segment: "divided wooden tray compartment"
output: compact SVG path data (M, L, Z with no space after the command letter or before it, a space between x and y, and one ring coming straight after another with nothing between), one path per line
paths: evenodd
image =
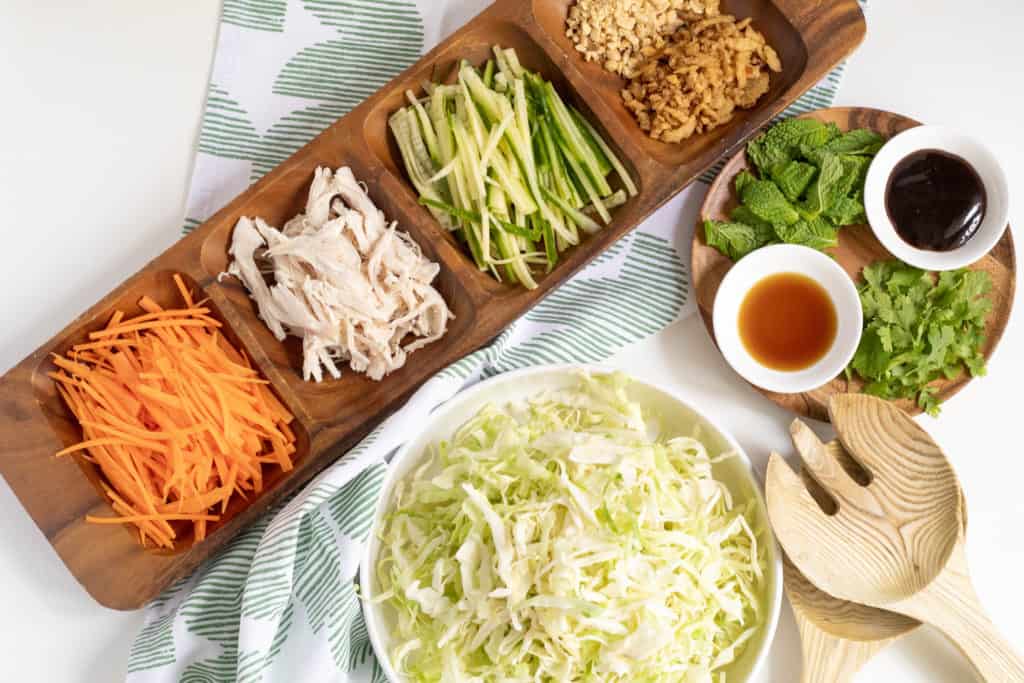
M0 472L77 580L100 604L119 609L137 609L225 545L233 535L283 497L298 489L371 430L430 376L489 341L522 314L799 97L856 48L866 31L857 0L726 0L723 8L739 16L752 16L781 55L786 70L773 76L772 90L755 109L739 113L731 124L676 146L650 141L621 104L619 93L624 83L583 60L563 34L570 0L499 0L375 95L333 125L182 240L130 278L0 379ZM170 553L143 549L129 527L86 524L85 514L112 515L98 485L98 475L86 461L54 457L54 452L80 439L80 432L45 373L51 369L50 353L61 353L103 324L117 307L132 313L142 292L172 302L171 274L180 272L202 297L208 297L231 339L246 352L294 415L300 446L294 471L270 476L268 489L249 503L234 505L203 542ZM602 131L635 176L641 193L615 212L613 224L564 254L558 266L532 291L499 283L477 270L455 242L418 203L387 129L387 118L402 103L406 89L418 90L422 82L461 57L480 63L495 43L516 49L525 67L542 72ZM318 384L302 381L299 341L278 342L264 326L245 290L235 279L218 277L228 264L227 248L234 225L240 216L259 216L277 226L302 210L315 167L348 165L367 186L373 201L419 243L427 256L441 264L438 286L456 316L443 340L414 354L405 368L376 383L354 373Z
M735 176L748 167L745 151L741 151L728 161L706 197L695 232L692 247L692 277L697 297L698 310L713 340L713 304L719 287L733 262L706 243L702 222L704 218L725 220L737 204L733 183ZM993 305L986 321L986 342L982 351L986 359L991 358L1008 324L1014 300L1016 281L1016 257L1012 232L1008 227L1002 238L989 254L971 267L988 271L993 284L990 296ZM887 138L922 124L905 116L875 109L843 107L812 112L804 116L836 124L842 131L865 128L881 133ZM868 224L842 228L839 235L839 246L830 252L853 279L858 281L863 267L876 261L895 258L879 242ZM864 382L858 377L848 380L842 375L822 387L798 394L782 394L754 387L773 402L802 416L828 422L828 399L835 394L862 392ZM937 397L945 403L973 380L967 373L954 380L942 380L937 383ZM905 399L894 402L899 408L911 415L919 415L922 411L915 401Z

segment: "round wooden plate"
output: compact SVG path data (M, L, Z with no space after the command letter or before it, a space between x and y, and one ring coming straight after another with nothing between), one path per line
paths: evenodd
M740 171L749 168L744 150L740 150L725 166L711 187L702 207L692 246L692 277L697 296L698 309L709 332L714 340L712 317L713 303L720 284L733 262L705 242L703 219L726 220L737 203L732 181ZM986 321L987 341L983 351L986 358L990 358L1001 338L1009 320L1014 298L1016 278L1015 250L1011 232L1008 228L1002 239L988 255L970 268L988 270L993 283L992 298L993 308ZM839 235L839 246L829 251L854 280L859 280L861 271L867 264L894 258L877 240L868 225L843 227ZM885 111L863 108L833 108L812 112L803 116L835 123L843 131L867 127L888 137L921 124L913 119ZM830 396L837 393L860 392L864 384L857 377L849 381L841 375L829 383L815 390L798 394L780 394L755 388L775 403L805 417L828 421L827 403ZM939 399L945 402L972 380L966 373L955 381L940 380L935 383ZM920 408L911 399L894 402L911 415L921 414Z

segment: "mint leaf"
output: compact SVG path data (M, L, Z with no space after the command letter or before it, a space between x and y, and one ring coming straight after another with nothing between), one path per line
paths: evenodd
M742 204L733 209L730 215L731 222L742 223L761 229L765 229L771 231L774 235L774 229L771 223L763 220L747 207Z
M842 160L837 154L826 154L822 162L818 176L810 186L808 190L807 199L801 204L801 208L811 217L817 217L831 208L845 194L841 185L847 172Z
M818 173L817 168L810 164L796 160L792 160L782 167L771 178L779 187L786 199L796 203Z
M788 201L776 184L767 180L758 180L745 185L741 194L741 202L761 219L772 224L791 224L796 222L800 219L800 215Z
M820 146L823 139L827 141L832 136L832 129L816 119L788 119L772 127L766 132L748 143L747 150L748 158L761 174L762 178L771 177L776 170L784 166L799 155L802 145Z
M826 144L824 148L830 152L840 154L873 155L877 153L885 141L879 133L865 129L856 129L843 134Z
M823 145L817 146L802 144L800 151L803 157L819 166L826 154L874 156L880 149L885 141L883 137L877 133L866 129L856 129L841 135L829 141Z
M752 183L757 182L757 178L748 171L744 170L739 173L735 178L734 185L737 195L741 197L745 188Z
M838 226L844 226L864 224L867 221L865 209L863 202L848 196L840 197L840 198L823 214Z
M837 194L848 196L855 190L863 190L867 174L872 158L870 157L846 155L839 155L843 166L843 174L837 185L836 190Z
M758 226L753 226L742 223L707 220L704 222L705 238L707 243L735 261L775 239L774 232L769 224L762 224Z
M830 122L819 129L806 133L801 142L801 148L808 147L806 148L815 149L826 145L833 140L840 137L843 134L835 123Z
M821 251L834 247L838 244L838 229L823 218L818 217L810 219L801 219L790 225L776 224L775 229L777 235L785 243L805 246Z

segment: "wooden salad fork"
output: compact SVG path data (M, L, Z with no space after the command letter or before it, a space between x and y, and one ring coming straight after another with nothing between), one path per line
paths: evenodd
M942 450L918 424L888 402L865 395L844 394L830 398L829 413L844 448L867 475L866 485L858 482L827 453L823 445L799 449L807 472L828 494L835 506L834 514L827 514L798 475L777 455L771 457L768 470L767 501L774 532L794 565L818 588L840 599L902 614L937 627L966 654L983 680L999 683L1024 682L1024 664L984 614L969 578L964 546L963 503L958 479Z
M784 553L784 588L791 604L801 640L803 659L801 683L848 683L867 661L894 641L918 627L920 622L899 614L835 598L814 586L793 564ZM824 445L803 422L796 420L791 427L792 440L802 458L816 457L852 472L856 465L837 440ZM801 475L812 496L829 511L835 508L828 493L803 469Z
M920 622L900 614L835 598L814 586L792 563L784 553L784 588L791 604L800 635L803 655L802 683L848 683L867 661L894 641L920 626ZM824 444L803 422L796 420L790 428L794 444L803 457L824 457L835 461L855 478L865 475L837 440ZM828 495L805 470L800 472L811 495L829 510L835 507ZM819 447L825 450L824 456L814 454ZM966 530L966 508L964 508L964 526Z

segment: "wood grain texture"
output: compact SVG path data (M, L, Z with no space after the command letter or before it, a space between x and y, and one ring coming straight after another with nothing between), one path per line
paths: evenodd
M806 683L844 683L851 680L867 661L890 644L918 627L921 622L899 614L835 598L819 589L805 578L784 553L784 587L791 604L801 638L803 659L802 680ZM803 432L795 423L793 430L794 442L803 457L827 458L851 474L856 481L866 483L868 477L837 440L823 445L812 433ZM801 473L805 484L819 503L830 496L805 469ZM964 515L963 523L966 531L966 510L961 496L961 505ZM825 451L808 456L808 449ZM830 510L835 502L828 500L824 505Z
M563 33L569 0L500 0L242 194L197 229L130 278L0 379L0 433L3 437L0 472L78 581L102 604L117 609L137 609L225 545L233 535L275 503L301 487L400 406L430 376L483 345L621 237L800 96L854 50L864 36L866 24L855 0L725 0L725 10L752 17L782 54L785 66L758 107L739 113L730 124L680 145L655 144L638 127L620 102L621 81L596 73L569 44ZM235 341L243 348L293 413L303 441L295 468L249 504L235 506L202 543L173 553L144 550L136 544L127 527L85 524L85 513L110 514L91 467L52 455L81 437L46 375L49 353L63 351L102 324L116 307L131 313L140 294L163 288L171 272L182 272L213 305ZM638 180L641 193L616 211L611 225L569 251L533 292L499 283L477 270L451 237L418 202L387 131L387 118L403 101L403 94L462 58L481 62L495 43L516 49L525 67L542 73L587 116L611 143ZM234 279L217 279L228 263L227 248L234 225L241 216L259 216L278 226L301 210L316 167L348 165L367 186L372 200L420 244L426 256L440 264L439 289L457 316L444 339L413 355L406 367L377 383L349 371L341 379L312 384L302 381L299 341L278 342L261 322L244 288Z
M801 479L776 454L770 459L767 486L768 512L776 535L794 565L818 588L838 598L902 614L939 628L967 655L984 681L1024 681L1024 663L986 618L969 579L966 562L963 500L956 475L942 450L918 424L892 404L870 396L847 394L833 396L829 403L830 416L844 448L869 477L867 485L860 483L843 468L825 462L814 449L804 458L809 438L799 427L793 430L803 440L802 460L810 475L828 492L836 506L835 514L825 514Z
M692 277L698 308L709 334L714 338L712 315L715 295L732 262L717 250L707 245L703 229L703 219L725 220L737 203L732 182L738 173L750 168L745 151L741 149L726 165L710 189L702 207L692 246ZM987 360L994 353L1008 324L1015 296L1016 278L1015 246L1011 232L1008 228L1001 240L987 256L970 267L987 271L993 282L992 309L986 321L986 342L982 351ZM868 225L843 227L839 235L839 246L829 251L854 280L859 280L862 269L873 262L895 258L878 241ZM859 377L849 380L841 375L825 385L804 393L782 394L754 387L773 402L802 416L828 421L828 399L835 394L860 392L865 384ZM866 127L888 137L921 124L913 119L885 111L861 108L833 108L810 113L805 116L836 123L843 131ZM941 380L936 383L938 399L948 401L972 379L966 374L955 380ZM896 405L913 416L922 413L914 400L899 400Z
M848 683L865 664L879 652L896 640L896 637L876 640L854 640L835 635L820 628L813 622L794 610L801 641L802 658L801 683ZM791 570L791 564L787 564L784 569L788 574ZM789 584L787 579L787 594L790 594Z

